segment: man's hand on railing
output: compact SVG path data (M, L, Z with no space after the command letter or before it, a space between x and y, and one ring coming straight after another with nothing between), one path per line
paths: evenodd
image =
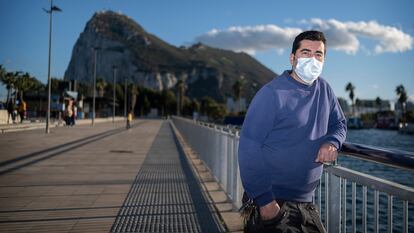
M336 159L338 155L338 154L337 150L335 146L329 143L324 143L320 148L316 159L315 162L323 163L327 163L334 162Z

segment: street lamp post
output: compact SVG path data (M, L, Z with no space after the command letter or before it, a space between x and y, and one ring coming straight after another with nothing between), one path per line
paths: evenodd
M115 121L115 110L116 94L116 77L117 67L115 66L113 66L113 114L112 121L114 125Z
M49 19L50 17L49 40L49 45L48 64L48 102L47 109L46 128L46 134L50 133L49 124L50 126L50 118L51 98L51 74L50 76L51 70L51 53L52 33L52 15L53 11L59 12L63 11L61 9L56 6L53 6L53 0L50 0L50 10L48 10L44 9L46 13L47 13L50 15Z
M93 49L93 53L94 59L93 57L94 62L93 79L93 98L92 115L92 126L94 126L95 122L95 107L96 89L96 62L97 54L97 50L99 50L99 48L98 47L94 47Z
M125 87L124 94L124 116L126 119L127 115L127 81L125 78L125 82L124 89Z

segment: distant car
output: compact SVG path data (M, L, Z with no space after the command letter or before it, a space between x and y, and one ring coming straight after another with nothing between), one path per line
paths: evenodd
M347 123L347 127L350 129L362 129L363 127L363 122L360 118L356 117L350 117L349 119L348 117Z

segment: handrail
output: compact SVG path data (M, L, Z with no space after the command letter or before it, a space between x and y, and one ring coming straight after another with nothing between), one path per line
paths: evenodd
M358 182L358 184L369 187L373 189L380 190L396 197L406 200L410 202L414 202L414 188L403 185L390 181L386 180L367 174L350 169L345 167L337 166L327 166L324 170L339 177L345 177L348 181Z
M384 148L373 146L366 145L355 143L345 142L342 146L340 152L345 154L347 156L374 162L389 166L405 169L412 171L414 171L414 153L406 151L401 150ZM208 123L199 121L195 121L199 124L207 127L214 128L214 127L219 128L225 131L239 131L238 127L232 128L225 126L217 125L212 123Z
M377 147L364 145L355 143L344 143L341 149L341 152L353 157L361 159L375 162L390 166L407 169L414 172L414 153L401 150L381 148Z

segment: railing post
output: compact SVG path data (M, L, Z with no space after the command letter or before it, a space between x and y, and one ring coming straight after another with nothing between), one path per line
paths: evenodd
M329 176L328 180L328 184L326 184L329 191L328 192L328 197L324 197L328 199L328 208L326 211L326 216L330 216L326 219L328 220L326 224L327 228L327 232L341 232L341 181L340 177L336 176L330 172L328 171L327 175Z
M223 187L223 188L227 194L229 193L228 184L227 186L228 162L229 164L228 155L227 143L228 137L228 133L222 128L220 133L221 137L221 149L219 157L219 164L221 165L220 172L220 181Z

